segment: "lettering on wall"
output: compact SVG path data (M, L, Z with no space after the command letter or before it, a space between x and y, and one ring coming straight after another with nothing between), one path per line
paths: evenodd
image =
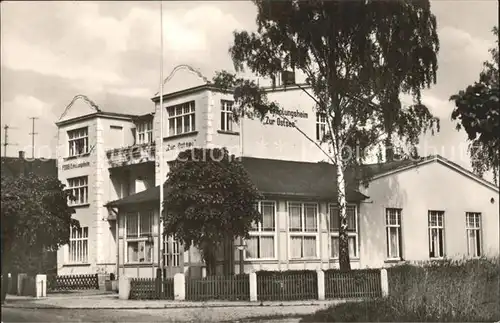
M297 110L287 110L281 109L281 110L276 118L273 114L273 116L266 116L263 121L264 126L265 125L275 125L283 127L295 127L295 121L289 119L292 118L301 118L306 119L308 118L308 114L304 112ZM287 117L286 119L282 117Z
M85 162L81 163L76 163L66 164L62 166L62 170L68 170L77 168L81 168L90 166L90 162Z
M167 144L165 151L171 151L177 149L182 150L190 148L194 146L194 142L179 142L181 143L173 144Z

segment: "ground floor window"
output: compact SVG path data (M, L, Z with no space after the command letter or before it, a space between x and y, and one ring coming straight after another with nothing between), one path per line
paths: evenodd
M358 246L359 241L358 240L357 209L355 205L349 205L346 207L347 217L347 223L348 227L347 229L349 250L349 254L350 258L359 258L358 251L359 247ZM340 225L339 210L338 206L332 204L329 208L329 224L330 234L331 248L330 257L335 259L339 259L339 237Z
M468 255L472 257L481 257L481 214L477 213L467 212L466 215L466 221L467 241Z
M429 211L428 215L429 237L429 258L441 258L445 256L445 252L444 245L445 241L444 230L444 211Z
M387 208L386 211L386 224L387 246L387 255L388 259L401 259L402 240L401 231L401 209Z
M318 249L317 247L319 239L318 233L319 231L318 204L314 203L306 203L290 202L288 205L289 229L290 245L290 258L293 259L314 258L318 258Z
M180 266L180 260L181 252L180 247L181 247L179 242L170 238L166 237L165 240L165 265L168 267L176 267Z
M277 256L275 254L276 232L276 203L273 201L260 201L254 206L258 209L262 216L261 221L254 223L250 233L250 238L246 240L245 259L273 259Z
M139 263L144 262L149 263L153 262L154 239L152 234L153 232L153 211L142 211L138 212L131 212L126 214L126 219L125 223L126 231L126 263Z
M69 246L69 259L70 263L88 263L88 227L81 227L79 228L72 228L71 230Z

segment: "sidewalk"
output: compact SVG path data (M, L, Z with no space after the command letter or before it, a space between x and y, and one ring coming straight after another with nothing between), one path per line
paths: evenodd
M345 302L339 300L317 301L319 300L301 301L254 302L244 301L214 301L204 302L161 300L119 300L117 294L99 294L95 295L75 294L49 294L48 297L38 299L31 297L8 295L3 307L18 308L33 308L60 309L147 309L192 308L236 307L257 307L261 306L270 307L307 306L327 307L331 305Z

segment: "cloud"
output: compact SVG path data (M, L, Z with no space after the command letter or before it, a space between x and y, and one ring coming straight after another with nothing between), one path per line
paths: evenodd
M481 62L487 60L489 57L488 49L494 45L491 42L482 38L474 37L466 31L450 26L445 26L438 31L442 50L441 51L440 60L447 61L447 60L462 59L467 55L470 60L470 58Z

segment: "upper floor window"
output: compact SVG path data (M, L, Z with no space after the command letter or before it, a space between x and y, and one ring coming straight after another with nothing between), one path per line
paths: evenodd
M169 136L172 136L195 131L195 101L192 101L170 107L167 108L169 123Z
M70 200L68 204L72 206L79 205L83 205L88 203L88 176L80 176L82 177L70 178L68 180L68 190L70 190L72 194L75 199L74 200Z
M89 152L88 137L88 127L85 127L77 129L68 131L69 155L70 157L85 154Z
M233 131L233 101L221 100L221 130L224 131Z
M468 255L472 257L481 257L481 213L466 212L466 223L467 243Z
M347 227L349 251L349 256L353 258L358 258L358 233L356 205L347 205L346 209L347 215ZM335 259L339 257L339 237L340 225L339 210L338 206L334 205L330 205L330 212L329 221L331 240L331 257Z
M318 255L318 244L319 240L318 231L318 205L314 203L304 203L290 202L288 205L289 225L290 247L290 255L292 259L303 258L316 258Z
M327 128L326 115L323 113L316 113L316 140L321 141L325 140L324 139L324 137L327 132Z
M136 140L137 144L142 144L149 143L153 142L153 122L151 121L145 121L147 122L142 122L137 124L136 131Z
M444 211L429 211L428 214L429 240L429 258L440 258L444 257L445 253L444 242L445 244L444 227Z
M247 246L246 251L246 259L272 259L276 257L275 253L276 235L276 203L273 201L259 201L256 206L257 210L261 213L262 217L258 223L254 223L252 228L249 233L250 237L246 242Z

